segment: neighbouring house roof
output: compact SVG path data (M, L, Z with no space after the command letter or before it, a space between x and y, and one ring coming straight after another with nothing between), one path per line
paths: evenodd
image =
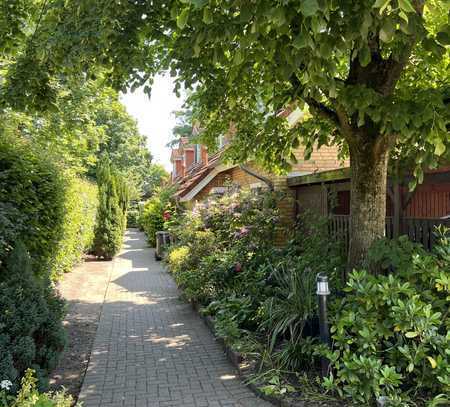
M208 163L200 163L192 165L187 171L185 175L177 181L178 189L174 195L182 201L187 201L193 198L189 196L189 193L193 191L194 188L198 188L199 184L219 166L220 166L220 160L223 150L222 150L208 158Z

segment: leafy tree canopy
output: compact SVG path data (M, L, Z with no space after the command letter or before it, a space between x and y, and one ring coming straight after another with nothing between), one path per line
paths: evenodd
M66 1L54 0L42 5L41 23L24 44L16 64L9 70L4 90L10 101L19 103L23 94L34 94L41 88L40 100L45 97L51 100L56 72L77 75L81 72L95 73L94 67L100 65L107 68L109 80L117 89L145 85L149 92L153 74L167 68L177 77L177 90L183 83L198 86L196 115L211 137L234 121L239 133L232 151L238 160L252 155L287 169L290 148L298 143L298 131L288 131L283 120L273 116L280 108L306 102L313 113L310 124L303 125L300 132L308 144L334 142L343 146L361 130L380 134L402 149L414 148L418 163L435 164L436 157L448 150L447 126L450 112L444 101L449 95L449 79L448 75L450 31L447 0L368 0L357 2L316 0L296 1L190 0L147 2Z
M169 174L162 165L154 163L149 169L146 174L143 187L143 193L144 197L149 197L155 194L160 188L168 183L169 179Z
M52 109L45 111L34 111L20 112L7 107L0 112L1 124L0 131L7 133L14 133L30 141L47 155L52 157L66 169L95 178L97 159L106 152L116 168L125 175L133 198L142 195L147 176L152 166L152 157L147 146L147 139L139 133L135 120L128 113L120 102L116 91L104 85L104 80L80 80L76 86L69 84L61 86Z

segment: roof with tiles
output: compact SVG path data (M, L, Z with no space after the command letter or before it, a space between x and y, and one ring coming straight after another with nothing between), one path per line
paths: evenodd
M221 150L208 158L208 163L198 163L191 166L187 171L184 177L178 179L176 182L178 185L178 189L175 196L180 198L184 196L188 193L203 179L220 164L220 160L223 150Z

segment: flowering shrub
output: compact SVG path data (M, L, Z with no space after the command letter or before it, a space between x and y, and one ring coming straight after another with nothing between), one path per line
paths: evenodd
M216 200L211 200L204 204L197 204L193 211L187 213L170 228L178 243L169 253L168 258L169 267L189 298L206 304L240 284L242 279L241 275L246 275L245 271L256 268L272 250L275 224L277 220L277 210L275 204L275 197L271 194L260 194L249 191L244 191L223 196ZM179 260L179 248L183 248L185 256L182 265Z
M315 292L315 276L318 271L327 271L334 287L338 285L336 269L342 269L344 262L342 252L337 245L327 240L327 224L322 220L313 219L315 223L303 222L285 248L274 248L274 233L278 218L277 195L270 193L261 194L242 190L196 206L192 212L186 213L177 226L171 229L178 243L170 249L167 259L170 270L188 298L206 305L203 312L215 318L216 333L235 349L254 354L256 345L261 354L271 355L269 368L288 370L309 367L318 361L313 352L317 307Z
M73 404L73 398L63 391L51 393L40 393L37 389L37 380L34 376L34 371L31 369L27 369L24 376L21 381L21 387L16 395L11 394L12 384L9 380L2 380L0 383L0 407L29 407L33 406L52 407L71 407Z
M156 232L166 230L169 223L172 217L172 213L176 213L172 197L174 190L171 186L168 188L159 188L151 198L144 205L141 215L139 216L138 223L139 227L146 233L149 244L151 247L155 247L156 243Z
M441 230L440 244L433 253L427 253L422 247L407 240L406 236L395 241L381 240L372 249L371 257L386 272L378 275L371 275L364 271L353 271L346 286L347 296L338 302L338 313L334 316L333 330L334 350L327 353L332 362L333 374L324 382L327 388L336 390L340 395L361 403L372 403L381 396L392 406L445 405L450 404L450 320L449 316L450 302L450 263L448 254L450 249L449 231Z

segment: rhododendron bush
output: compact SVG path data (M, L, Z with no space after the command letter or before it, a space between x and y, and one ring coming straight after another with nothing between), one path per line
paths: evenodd
M186 294L189 298L206 304L218 295L230 289L242 279L242 275L262 263L267 255L274 250L273 246L278 214L276 202L281 197L274 193L265 192L261 193L246 190L237 192L232 192L216 199L212 198L205 202L196 204L193 210L186 213L173 223L171 231L177 242L168 255L169 266L177 281L184 289Z

